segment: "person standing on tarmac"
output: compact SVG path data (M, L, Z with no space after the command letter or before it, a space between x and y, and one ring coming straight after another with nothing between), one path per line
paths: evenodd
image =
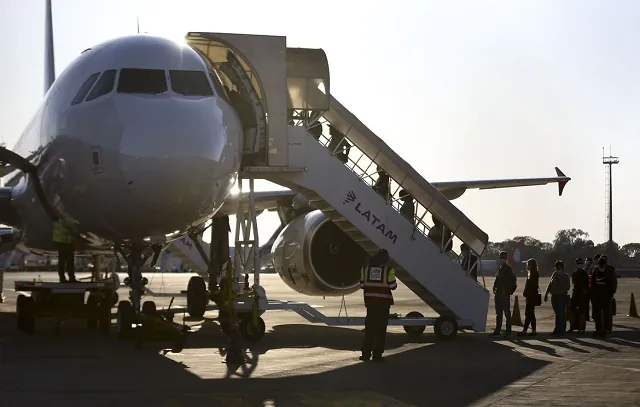
M555 266L555 270L551 277L550 281L545 292L544 301L547 302L549 293L551 293L551 301L555 316L555 327L551 335L562 335L566 333L566 306L571 283L570 278L564 270L564 263L561 261L556 261Z
M53 241L57 248L58 256L58 272L59 278L61 283L68 282L65 276L65 272L69 275L69 282L77 282L75 276L74 263L75 259L74 257L73 238L68 224L63 219L59 219L54 222L53 235Z
M511 321L510 296L514 293L517 287L517 279L511 268L507 263L508 254L504 251L500 251L499 257L501 265L494 281L493 289L497 319L495 329L491 336L494 337L499 336L501 331L503 314L506 320L506 330L504 336L508 337L511 333L512 326Z
M585 262L580 258L576 258L576 269L572 274L572 282L573 288L570 303L570 307L572 314L572 320L570 324L570 328L568 332L570 333L576 330L583 333L586 329L586 318L588 313L589 293L589 276L587 272L583 267Z
M612 324L612 313L611 306L614 293L616 289L616 283L615 272L612 267L608 267L606 256L601 256L598 261L597 267L594 271L591 277L591 296L593 308L593 317L595 324L595 328L594 337L606 337Z
M586 257L585 260L585 270L587 271L588 279L588 289L590 293L591 287L591 276L593 272L594 268L594 263L592 258L590 257ZM586 301L586 309L585 313L587 322L592 320L591 315L591 302L589 298L589 296Z
M522 331L518 333L518 336L525 336L530 324L532 329L529 336L536 336L536 324L535 307L541 305L539 287L539 273L537 261L532 258L527 261L527 269L528 273L523 294L526 300L525 315L525 319L523 329Z
M385 340L390 308L394 303L393 296L391 291L397 289L397 284L395 276L395 271L389 264L389 253L381 248L373 257L367 266L361 269L360 285L364 292L364 300L367 311L365 322L365 335L360 358L361 362L371 360L372 353L374 361L381 361L385 346Z

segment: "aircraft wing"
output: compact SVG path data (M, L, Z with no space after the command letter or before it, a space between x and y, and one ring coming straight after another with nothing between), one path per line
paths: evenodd
M555 169L557 177L537 178L511 179L481 180L469 181L435 182L431 184L438 189L442 194L450 200L456 199L469 189L478 189L482 190L487 189L510 188L517 187L544 185L557 182L558 186L559 196L562 196L564 188L571 178L566 176L557 166Z
M469 189L491 189L546 185L552 183L558 183L559 195L561 196L565 186L571 179L564 174L561 170L556 167L557 177L537 178L509 179L462 181L433 182L432 185L438 189L448 200L453 200L459 197ZM269 211L276 210L278 206L290 206L298 193L291 190L279 190L277 191L262 191L254 193L256 207L256 211L260 212L265 210ZM232 215L236 213L235 204L237 197L232 197L226 201L220 212L222 214Z

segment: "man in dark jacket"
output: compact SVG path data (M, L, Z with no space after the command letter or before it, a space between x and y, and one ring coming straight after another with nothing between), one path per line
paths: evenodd
M576 269L572 274L572 284L573 288L570 302L570 306L572 317L569 332L576 330L584 332L586 328L586 319L588 311L589 295L589 276L587 272L583 267L585 262L579 257L576 261Z
M511 268L507 263L507 252L501 251L499 257L501 265L494 281L493 289L497 319L496 322L496 327L491 337L499 336L501 331L503 314L506 320L506 326L505 337L508 337L511 333L512 324L511 323L510 296L515 292L517 280Z
M591 296L593 308L593 315L596 328L593 337L606 337L609 327L613 325L611 321L612 317L611 306L613 295L615 291L615 273L612 268L608 266L606 257L603 256L598 259L597 267L594 271L591 277Z
M548 295L551 294L551 301L555 316L555 327L551 335L561 335L566 333L566 305L569 297L568 293L571 287L571 281L569 275L565 272L564 263L561 261L556 261L555 266L555 270L551 277L544 296L544 301L548 302Z

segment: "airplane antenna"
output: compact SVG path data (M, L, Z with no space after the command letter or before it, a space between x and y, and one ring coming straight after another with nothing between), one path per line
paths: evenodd
M140 31L139 16L137 16L137 32L139 35Z

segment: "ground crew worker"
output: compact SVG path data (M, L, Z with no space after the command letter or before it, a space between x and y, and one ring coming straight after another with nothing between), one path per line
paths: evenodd
M570 278L564 270L564 263L561 261L556 261L555 266L555 270L548 285L545 293L544 300L546 303L548 300L548 294L551 293L552 308L553 308L555 316L555 327L551 335L561 335L566 333L566 306L571 283Z
M512 324L511 320L510 297L515 291L517 287L517 279L511 268L507 263L508 254L504 251L500 251L499 257L501 265L494 281L493 289L496 313L496 327L491 336L495 337L500 335L502 324L503 314L506 320L506 330L504 336L507 337L511 334Z
M572 282L573 288L570 303L570 307L572 314L572 319L568 333L577 330L583 333L586 329L586 318L588 313L589 293L589 277L587 271L583 268L584 264L583 260L580 258L576 258L576 269L572 274Z
M57 248L58 254L58 271L60 282L68 282L65 276L65 272L68 274L70 282L76 282L74 267L74 252L72 236L70 228L64 220L60 219L54 222L53 235L53 241Z
M388 264L389 260L388 251L381 249L373 256L368 265L361 269L361 274L360 285L364 292L364 300L367 311L365 322L365 335L359 360L368 361L373 356L373 361L381 361L385 346L386 328L387 330L390 306L394 304L393 296L391 291L396 289L397 286L394 269Z

